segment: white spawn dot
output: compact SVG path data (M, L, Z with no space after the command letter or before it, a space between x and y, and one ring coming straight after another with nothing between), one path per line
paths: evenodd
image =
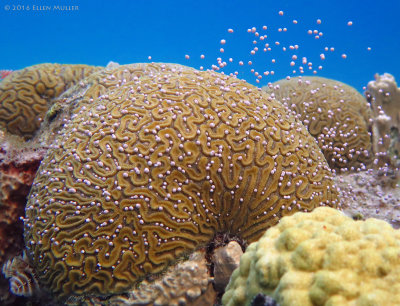
M222 48L220 48L220 52L223 53L224 51L224 49Z
M151 60L153 58L150 56L148 56L148 60Z
M223 39L219 42L223 45L227 42L225 41L227 40Z
M283 11L279 11L279 15L282 16L283 16L284 12Z
M321 19L317 19L317 24L321 24L322 23Z
M190 56L186 54L185 57L185 59L189 59L190 57Z
M345 58L346 60L347 56L346 54L342 54L341 56L344 60Z
M348 21L347 25L350 26L354 25L353 24L353 22L352 21Z
M205 57L204 53L203 55L202 53L200 56L201 59L204 59Z
M370 51L371 51L371 47L367 47L367 50Z
M293 20L293 24L297 24L299 22L297 20Z
M230 33L233 33L234 32L233 29L229 28L231 29L228 29L229 34Z

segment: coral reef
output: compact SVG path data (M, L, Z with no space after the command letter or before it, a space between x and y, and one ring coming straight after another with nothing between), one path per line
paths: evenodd
M372 160L373 156L371 146L370 124L371 110L365 98L353 88L341 82L321 77L297 77L287 80L281 80L263 87L264 90L296 112L311 134L315 137L329 164L333 169L348 170L363 170Z
M241 80L211 71L198 71L184 66L152 63L121 66L94 74L69 91L73 96L65 100L48 127L56 135L37 173L26 208L25 231L25 243L41 285L62 299L70 295L107 295L125 292L146 278L164 271L179 258L208 243L218 233L228 233L250 242L257 240L267 228L275 224L284 216L299 211L310 211L320 205L338 206L337 192L332 182L330 170L318 146L301 122L287 112L284 106L259 89ZM59 121L57 127L51 125Z
M259 293L271 296L282 306L293 305L400 305L400 233L384 221L371 218L365 221L354 221L339 211L328 207L320 207L309 213L298 213L281 219L279 224L267 230L259 241L250 245L241 259L239 268L235 270L222 300L224 305L246 305Z
M375 81L369 81L365 94L372 107L374 117L373 124L373 149L377 156L376 164L381 166L385 164L397 167L400 167L400 88L398 88L393 76L387 73L382 75L376 74L375 77Z
M51 104L51 99L58 96L71 86L75 84L88 75L103 68L83 65L38 64L18 71L14 71L0 83L0 127L11 134L21 136L29 140L35 133L39 127L47 110Z

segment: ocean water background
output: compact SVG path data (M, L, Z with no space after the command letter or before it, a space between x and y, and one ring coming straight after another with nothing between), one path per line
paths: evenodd
M228 1L216 0L197 1L183 0L122 0L118 1L62 0L0 0L0 69L19 69L39 63L59 63L105 65L110 61L125 64L139 62L173 62L197 68L203 66L206 70L217 64L217 57L228 64L221 71L228 73L238 72L238 77L256 85L262 86L290 75L298 75L303 56L312 64L313 69L309 70L306 64L304 75L313 75L313 70L317 70L317 75L337 79L353 86L361 92L376 73L391 72L400 82L400 0L379 1L365 0L299 0L279 1L264 0L246 1L232 0ZM318 39L308 34L308 29L323 33ZM290 66L292 55L297 55L296 66ZM260 36L247 32L254 26ZM271 51L264 52L265 43L270 43ZM299 45L298 50L290 50L289 45ZM260 48L254 55L250 53L254 47ZM325 47L334 47L335 51L324 51ZM321 60L320 53L325 53L326 60ZM257 84L256 72L262 77ZM259 40L262 35L267 35L267 39ZM226 40L225 45L220 44L222 39ZM229 28L233 29L234 33L228 33ZM239 65L239 61L244 61L244 66ZM347 58L343 59L341 54L346 54ZM322 24L316 23L319 18ZM225 52L220 52L221 46ZM299 21L294 25L293 20ZM282 47L288 48L283 52ZM322 70L317 69L321 64ZM269 28L263 30L264 25Z

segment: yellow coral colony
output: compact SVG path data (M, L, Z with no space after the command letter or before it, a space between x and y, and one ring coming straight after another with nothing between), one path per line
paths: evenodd
M284 107L261 90L243 81L211 71L197 71L184 66L163 64L138 64L122 66L92 75L79 86L83 91L75 100L71 97L72 116L58 132L55 142L42 162L33 185L26 210L25 239L29 255L43 286L61 298L68 295L106 295L125 291L141 281L145 276L163 271L179 257L210 241L217 232L224 232L251 242L257 240L267 228L277 223L281 217L297 211L309 211L320 205L337 206L337 192L331 181L329 168L315 141L302 124L289 113Z
M252 243L241 258L240 266L233 273L222 300L224 305L249 305L256 294L263 293L272 296L281 306L338 305L400 305L400 233L383 220L369 219L365 221L354 221L337 210L327 207L320 207L309 213L298 213L282 219L278 225L267 230L258 242Z
M372 163L371 135L370 131L372 123L370 106L364 97L355 89L341 82L321 77L296 77L289 80L281 80L264 87L263 89L293 110L299 115L301 120L308 129L311 135L315 137L329 164L333 169L354 170L364 170L367 164Z
M31 138L38 129L50 105L52 99L56 97L83 78L102 68L82 65L40 64L14 72L0 83L0 128L14 135L22 136L26 139Z

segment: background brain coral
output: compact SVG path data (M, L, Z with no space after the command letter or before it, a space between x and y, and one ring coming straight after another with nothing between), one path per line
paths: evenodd
M246 305L259 293L271 295L280 305L400 305L400 232L394 229L385 221L374 219L363 221L354 221L337 210L327 207L319 207L309 214L299 213L282 219L278 225L267 230L259 241L250 245L241 259L240 266L233 274L222 300L224 305Z
M261 90L243 81L210 71L203 72L176 65L160 64L137 64L121 66L113 70L105 70L86 79L75 99L70 99L68 106L72 115L64 124L38 170L26 208L25 241L42 285L60 297L83 294L105 295L124 291L141 281L147 275L161 272L180 256L210 241L216 233L223 232L238 236L251 242L259 238L266 228L277 223L281 217L299 210L310 210L319 205L337 206L337 192L331 181L329 168L315 141L300 122L290 115L284 107Z
M364 169L372 160L370 126L371 110L367 101L357 90L341 82L321 77L296 77L289 80L281 80L262 88L278 100L292 108L300 117L300 118L311 134L315 137L329 164L334 169L355 170Z
M102 68L83 65L40 64L17 71L13 71L7 78L0 82L0 127L12 134L22 136L27 139L31 138L39 127L43 118L47 111L50 104L50 100L58 96L68 88L83 78L96 71Z

